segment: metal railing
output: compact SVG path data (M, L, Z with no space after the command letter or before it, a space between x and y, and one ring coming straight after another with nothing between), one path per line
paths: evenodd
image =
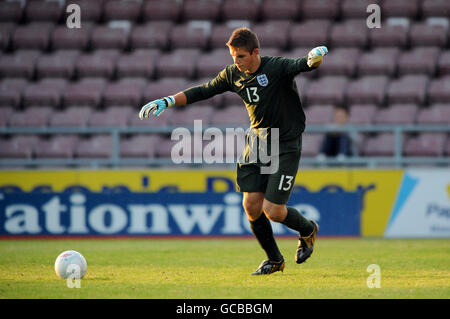
M41 128L0 128L0 135L32 134L39 135L66 134L88 135L99 134L111 134L113 143L113 150L110 158L94 158L50 159L42 158L14 159L0 158L0 167L5 168L13 166L86 166L94 168L106 166L115 168L126 166L177 166L170 158L128 158L120 156L120 136L127 134L170 134L176 127L169 126L167 127L102 127L68 128L47 127ZM395 145L393 156L381 157L372 157L355 155L347 158L343 161L336 158L327 158L323 160L313 157L302 157L301 161L302 165L322 167L336 166L347 167L363 167L374 168L382 166L402 167L408 165L427 165L450 166L450 158L449 154L438 157L404 157L403 152L403 137L404 133L423 132L450 132L450 125L403 125L399 126L387 125L379 125L343 126L337 129L334 125L319 126L315 125L308 125L305 133L324 133L334 131L342 131L348 133L354 142L357 138L358 133L369 133L390 132L394 133ZM203 167L209 168L218 164L192 164L194 168ZM236 164L220 164L220 166L227 166L234 167ZM216 127L225 132L226 127ZM187 127L192 133L195 127ZM356 142L351 146L355 149ZM359 153L354 150L353 154ZM202 130L206 131L207 127Z

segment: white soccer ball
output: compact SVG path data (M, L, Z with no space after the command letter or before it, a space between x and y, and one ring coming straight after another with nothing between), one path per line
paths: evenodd
M69 277L69 276L74 279L81 279L85 274L87 270L87 264L86 260L83 255L76 251L72 250L62 252L56 259L55 264L55 271L58 277L65 279Z

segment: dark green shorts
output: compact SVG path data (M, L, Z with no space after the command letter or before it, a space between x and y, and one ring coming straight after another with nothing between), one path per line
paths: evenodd
M301 150L294 152L284 153L279 156L279 163L278 170L272 174L261 174L261 167L255 164L237 164L237 192L261 192L265 193L265 198L271 202L277 204L286 204L288 201L294 185L295 179L298 169L301 156Z

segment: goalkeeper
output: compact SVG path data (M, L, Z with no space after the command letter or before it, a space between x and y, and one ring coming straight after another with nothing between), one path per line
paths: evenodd
M302 134L305 128L305 116L294 77L300 73L313 70L319 66L328 50L323 46L312 49L307 57L293 58L259 56L259 41L256 34L247 28L238 28L233 33L226 44L235 63L226 67L213 79L205 84L187 89L174 95L152 101L143 106L139 114L140 119L148 118L152 114L158 117L166 108L194 103L228 91L235 92L243 99L250 118L250 130L246 137L246 144L244 152L237 164L237 190L243 193L243 207L247 215L253 233L267 257L252 275L262 275L284 270L285 260L278 247L274 237L270 221L279 222L300 233L295 259L298 264L305 262L312 254L318 226L314 221L307 219L293 207L286 207L294 184L301 156ZM271 154L271 161L277 160L279 169L269 174L262 174L262 169L268 165L258 157L252 157L262 145L267 145L267 150L271 149L272 137L274 128L278 129L278 151Z

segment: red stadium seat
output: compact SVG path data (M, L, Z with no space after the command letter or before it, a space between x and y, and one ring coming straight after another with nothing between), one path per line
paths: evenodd
M175 25L172 30L170 36L170 45L172 49L188 48L197 49L206 49L208 45L212 26L211 26L210 22L205 21L197 22L199 21L194 21L179 25Z
M199 57L197 67L197 76L201 78L205 77L206 78L212 78L218 75L219 72L225 68L227 64L232 64L233 62L228 49L216 49L211 52L203 54Z
M261 16L262 20L279 20L294 21L298 18L300 10L300 2L296 1L286 0L266 0L262 2L261 9Z
M2 55L0 57L0 76L4 78L15 78L15 77L31 79L34 75L35 71L36 61L40 54L36 54L35 55L36 51L30 51L28 52L24 51L20 52L16 51L15 53Z
M13 50L24 49L32 49L39 50L43 51L48 49L50 42L50 37L52 32L55 25L50 22L33 22L33 23L18 26L14 33L12 40Z
M0 21L3 22L10 21L8 22L13 22L17 23L21 21L23 13L23 9L20 2L18 1L3 1L1 2L0 3Z
M209 125L211 117L214 111L213 107L202 105L190 105L184 107L178 108L174 111L169 119L169 124L175 126L183 126L187 127L194 126L194 120L201 120L203 126Z
M194 77L196 69L197 60L200 53L199 49L178 49L171 52L167 54L161 55L156 65L156 72L158 78L169 77L179 77L190 78Z
M9 49L12 37L18 25L13 22L0 22L0 50L2 51L6 51Z
M67 85L67 81L63 79L48 79L37 82L34 82L28 85L25 89L23 95L23 104L26 106L49 106L55 108L59 107L61 103L61 99L63 91Z
M398 48L378 48L363 54L361 56L358 63L358 76L371 75L383 75L392 76L396 73L398 64L397 62L400 51Z
M4 78L0 83L0 106L6 106L19 107L21 103L22 94L27 84L26 79Z
M37 144L38 138L37 136L15 136L8 140L0 140L0 158L17 158L28 159L32 158L35 145Z
M393 156L395 152L395 139L393 133L380 133L372 137L371 136L366 138L365 142L362 147L361 153L366 156Z
M70 0L70 3L79 5L80 9L80 12L82 12L81 27L84 28L85 23L88 22L97 22L101 19L103 12L103 6L104 0L98 0L94 1L90 0Z
M445 143L447 138L446 133L437 132L428 132L424 133L419 133L418 136L407 139L405 144L404 151L405 156L442 156L444 153Z
M410 43L412 47L420 47L425 46L438 47L442 48L446 46L448 40L447 38L448 32L447 28L442 25L425 23L416 23L412 25L410 33Z
M369 30L369 34L370 44L372 48L383 47L387 47L404 48L408 43L408 36L409 32L408 28L402 25L385 25L381 28L374 28Z
M440 49L436 47L420 47L400 54L398 61L398 73L400 76L408 74L425 74L429 76L433 76L436 72L436 68L440 51Z
M333 105L310 105L305 109L306 121L307 125L325 125L333 123L334 107Z
M142 25L135 25L131 32L130 39L131 43L131 47L134 51L136 49L147 48L156 48L162 50L168 49L169 43L171 30L173 26L173 22L169 21L152 21Z
M88 106L97 107L100 105L105 85L105 81L95 81L88 79L72 83L69 83L63 95L63 102L66 107L71 106Z
M450 75L450 50L448 50L442 52L438 59L437 66L437 75L440 76Z
M151 101L165 96L172 95L182 90L186 89L186 80L183 78L168 78L157 81L154 81L149 83L144 89L144 104Z
M360 50L357 48L338 48L331 50L325 59L325 63L318 68L319 76L331 75L352 77L355 73L357 69L358 62L360 55Z
M145 79L124 79L117 82L112 82L108 83L104 90L103 97L103 104L107 106L136 106L141 104L142 102L143 89L146 84Z
M120 144L120 156L127 158L152 158L156 157L156 149L160 139L158 135L148 135L138 134L134 135L127 139L121 139Z
M318 155L320 151L321 144L323 139L323 134L319 133L304 133L302 137L302 157L314 157Z
M155 70L156 62L158 58L159 54L151 53L146 54L133 52L133 54L126 54L121 56L117 61L116 67L117 73L118 78L128 77L132 77L153 78L155 74Z
M301 23L297 23L292 25L290 29L289 36L289 40L291 48L302 47L313 47L321 45L328 42L331 23L329 20L324 19L322 20L308 20Z
M93 28L91 39L91 47L94 49L114 49L123 50L127 47L129 40L129 31L127 28L107 26L105 25L100 25Z
M119 0L110 0L105 2L103 11L104 13L104 18L106 21L117 20L123 20L136 21L140 18L142 9L142 1L138 0L129 0L125 1Z
M413 19L417 19L419 12L419 0L390 0L388 1L383 1L382 5L380 6L382 11L381 12L382 17L407 17Z
M422 5L422 16L425 17L449 17L450 15L450 3L446 0L423 0Z
M244 20L255 21L259 17L260 9L260 1L256 0L224 0L222 10L222 18L225 20Z
M317 80L309 82L308 89L306 96L305 96L307 105L319 104L334 105L342 105L344 101L344 96L348 81L347 77L339 76L325 76Z
M183 5L183 9L182 14L183 20L187 21L188 20L204 20L215 21L219 18L221 11L221 0L184 0Z
M95 52L91 54L83 54L77 59L76 66L77 75L81 78L86 77L93 77L110 78L114 75L116 59L113 55L102 54L98 52Z
M25 19L27 22L36 21L52 21L50 22L58 23L62 16L63 11L63 7L59 3L55 1L50 1L37 0L33 1L27 1L25 6L24 13Z
M418 106L414 104L395 104L385 108L380 108L376 114L375 119L375 124L386 125L384 124L391 125L397 124L402 125L410 125L415 123L416 115L418 111Z
M275 48L283 50L287 47L288 43L288 38L289 30L291 25L290 21L266 21L268 22L259 23L252 26L252 30L257 34L262 48Z
M406 75L396 80L392 80L387 90L388 104L413 103L421 105L424 104L427 92L427 87L429 80L428 76L422 75Z
M23 111L14 112L14 113L10 115L9 125L12 127L43 127L47 126L52 110L50 107L38 106L40 107L31 107L27 108Z
M90 115L89 122L89 126L96 127L124 127L128 126L128 120L131 114L134 113L134 108L130 106L117 106L113 107L109 107L101 112L101 110L95 111Z
M88 123L89 118L93 111L93 108L86 106L73 106L69 107L62 111L52 113L49 122L49 126L54 127L86 127Z
M429 103L447 103L450 99L450 77L449 75L439 78L432 79L428 88L428 99Z
M57 135L52 137L48 140L39 140L35 149L35 154L36 158L48 158L46 159L55 158L61 158L70 159L74 157L74 153L79 141L79 137L75 135Z
M109 158L112 156L113 148L113 141L111 135L97 135L90 138L80 140L76 148L75 149L75 153L76 157L81 158Z
M366 19L370 13L367 12L367 9L370 4L376 4L380 5L381 0L342 0L340 4L341 16L343 20L358 18L358 19L362 18Z
M334 24L331 29L330 36L330 43L333 48L340 47L357 47L363 49L367 46L368 42L368 30L365 19L350 19L343 22Z
M369 125L373 123L376 111L377 111L377 106L373 104L354 104L349 107L349 115L348 124L361 125Z
M149 0L144 3L143 8L143 15L144 21L164 20L173 21L178 21L182 12L182 8L183 2L176 0L167 0L163 1L157 0Z
M339 14L339 0L331 0L333 1L325 0L306 0L301 2L300 14L302 19L326 19L333 20L337 18Z
M367 76L355 80L350 82L347 89L346 94L346 99L347 103L352 104L373 104L380 105L384 103L385 99L388 82L388 77L384 76Z
M417 124L426 125L450 125L450 104L433 104L426 108L421 108L417 116Z
M55 53L47 55L43 55L38 58L36 65L36 74L37 78L46 78L44 77L58 78L73 79L75 72L75 62L78 56L78 52L75 54L65 54L60 51L56 51Z
M57 26L53 31L51 38L51 46L53 50L71 49L80 50L85 50L88 46L90 40L93 27L91 23L84 22L80 28L67 28L67 26Z

